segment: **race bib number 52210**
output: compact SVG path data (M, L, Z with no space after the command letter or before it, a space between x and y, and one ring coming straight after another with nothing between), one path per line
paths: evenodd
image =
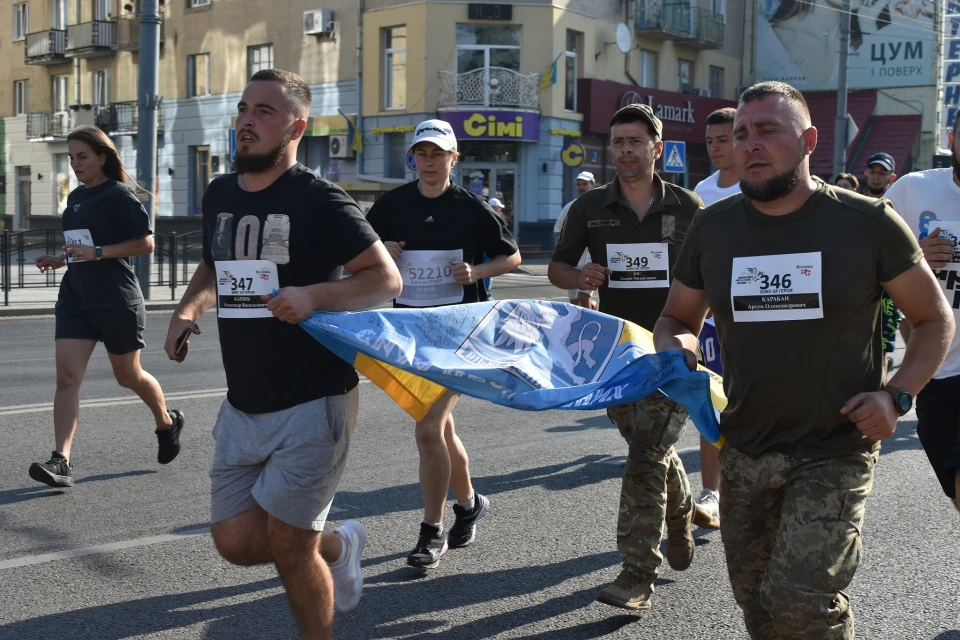
M820 252L804 253L734 258L731 282L731 296L734 322L761 322L818 319L823 318L822 285L822 264Z
M225 318L250 318L273 317L272 312L266 308L267 303L262 300L261 296L270 294L279 288L279 279L277 273L277 266L274 262L266 260L238 260L234 261L215 261L216 270L218 303L218 316Z

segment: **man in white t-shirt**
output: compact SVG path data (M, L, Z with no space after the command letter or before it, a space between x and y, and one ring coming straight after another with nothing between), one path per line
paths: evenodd
M597 304L593 297L593 291L579 291L575 289L567 291L571 304L593 309L597 309ZM595 188L595 177L591 172L583 171L576 178L576 186L578 197ZM559 243L560 235L568 212L575 199L562 208L554 227L555 243ZM591 261L589 250L585 250L578 266L579 269Z
M705 140L709 157L718 170L697 185L694 190L707 207L726 197L740 194L739 176L733 161L733 123L736 112L735 108L721 108L707 116ZM699 527L719 528L719 505L720 473L719 450L701 436L700 441L702 491L696 502L702 508L697 511L694 521ZM705 366L719 375L723 374L720 345L712 316L706 319L699 340ZM710 515L709 521L703 518L704 513Z
M953 164L952 168L928 170L909 174L896 181L887 191L885 195L918 238L926 260L937 276L956 319L960 324L960 248L956 245L960 232L960 160L958 156L957 141L960 124L959 117L949 135ZM960 336L954 336L945 359L935 376L916 397L916 410L918 420L917 433L944 492L960 511ZM900 331L909 342L910 330L905 319Z

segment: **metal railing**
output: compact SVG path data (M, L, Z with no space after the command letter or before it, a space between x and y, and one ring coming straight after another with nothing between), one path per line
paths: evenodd
M112 49L115 42L116 30L116 23L107 21L92 21L68 26L67 33L66 53L93 49Z
M447 70L439 70L440 89L438 102L440 107L469 106L516 107L527 109L539 109L539 73L523 74L511 69L496 67L484 67L463 73L457 73Z
M71 129L72 121L71 112L67 110L56 111L28 112L27 117L27 139L32 140L42 140L54 138L65 138Z
M138 15L132 15L119 18L116 21L116 39L113 46L115 50L125 50L130 51L139 50L140 46L140 24ZM164 23L161 16L159 40L162 45L164 39Z
M60 58L64 57L66 44L66 30L50 29L50 30L28 34L26 35L25 60L44 58Z
M108 133L123 134L134 134L138 132L139 104L135 101L113 103L105 109L102 121L97 124ZM163 131L165 126L163 103L158 104L158 130Z
M696 7L695 32L690 38L710 47L715 47L719 48L723 46L725 30L725 21L723 15L703 7Z
M694 33L694 25L692 7L689 0L641 0L637 6L636 13L636 28L638 32L650 34L658 34L669 37L687 38Z
M59 287L64 268L41 274L34 264L35 259L42 255L62 255L63 235L57 228L16 232L4 231L0 235L0 289L3 293L3 305L10 306L10 291L16 290L52 287ZM173 233L154 236L155 244L150 279L150 287L165 287L170 289L170 300L177 300L177 288L188 284L198 263L202 258L202 231L198 230L181 234Z

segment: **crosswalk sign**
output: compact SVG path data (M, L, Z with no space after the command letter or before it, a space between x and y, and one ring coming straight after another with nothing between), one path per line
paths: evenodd
M665 141L663 154L664 160L664 171L672 173L685 173L685 142L679 141Z

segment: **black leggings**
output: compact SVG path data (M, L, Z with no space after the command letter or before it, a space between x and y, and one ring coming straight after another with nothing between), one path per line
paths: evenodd
M948 378L931 380L917 397L918 436L945 494L953 499L957 499L956 486L956 477L960 464L960 375Z

